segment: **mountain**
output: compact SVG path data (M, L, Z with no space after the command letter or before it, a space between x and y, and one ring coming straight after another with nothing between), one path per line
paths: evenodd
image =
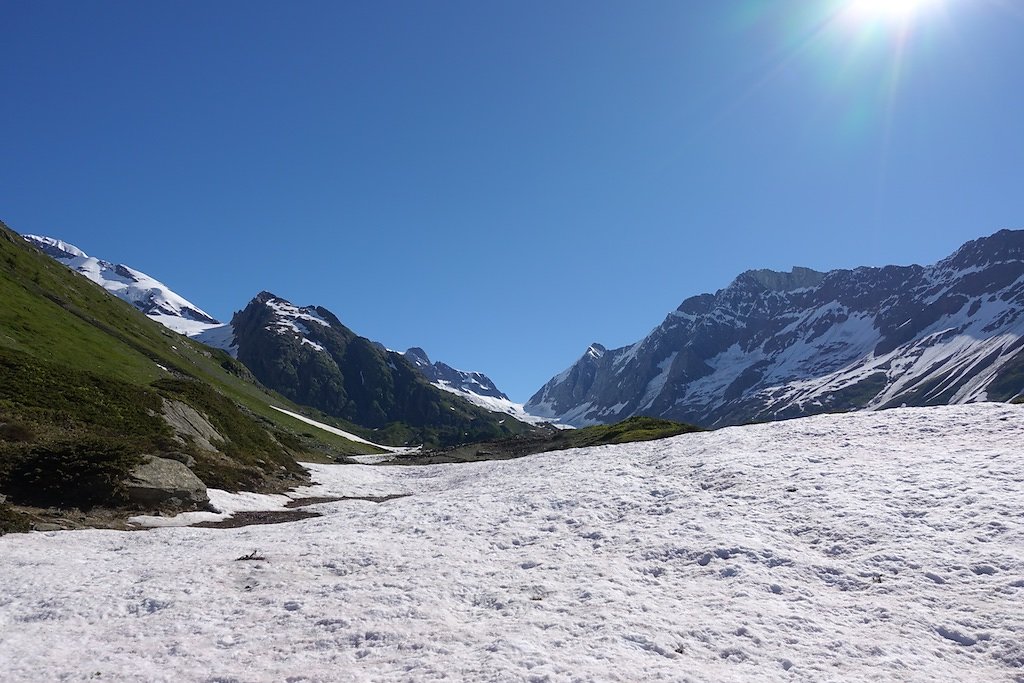
M530 414L524 410L523 404L514 402L498 389L494 382L483 373L462 371L441 362L432 362L422 348L412 347L403 354L413 367L437 388L458 395L473 404L490 411L508 414L520 421L532 424L539 424L550 420Z
M431 362L425 351L418 347L411 347L403 355L416 369L432 383L455 393L461 393L472 394L477 396L509 400L507 396L497 388L492 380L482 373L458 370L442 362Z
M177 294L161 282L142 272L121 264L116 264L90 256L75 246L54 238L35 235L23 235L24 239L55 259L86 277L121 299L131 304L153 319L178 333L193 336L222 324L194 304Z
M378 450L328 433L311 434L307 424L274 409L270 405L298 411L298 406L258 384L240 363L217 351L173 333L134 307L44 254L0 222L0 492L13 502L60 508L117 504L132 468L151 456L180 462L207 486L236 490L283 490L306 478L295 458L374 452ZM147 301L164 312L156 315L201 315L201 310L181 305L161 290L148 297L134 296L133 303ZM91 274L104 273L104 283L113 281L106 267L60 243L49 245L78 260ZM114 269L128 291L146 280L132 271Z
M688 298L645 338L630 346L611 350L594 343L574 365L547 382L525 405L526 411L576 425L614 422L633 415L651 415L710 427L842 410L1013 399L1024 394L1024 231L1004 231L969 242L936 265L870 267L822 272L800 267L788 272L757 270L742 273L725 289Z
M380 432L376 438L385 442L406 441L442 446L508 436L527 430L527 426L515 420L489 412L433 385L403 354L388 349L349 330L330 310L317 306L299 307L269 292L262 292L231 319L238 360L245 364L261 382L300 404L315 407L325 413Z

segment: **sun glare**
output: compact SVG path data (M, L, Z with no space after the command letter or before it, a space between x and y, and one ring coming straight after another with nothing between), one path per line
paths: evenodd
M936 5L942 0L850 0L847 10L853 18L865 21L896 21L903 22L907 21Z

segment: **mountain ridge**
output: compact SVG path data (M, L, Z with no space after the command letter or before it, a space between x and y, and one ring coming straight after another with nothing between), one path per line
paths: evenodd
M525 405L530 412L581 426L643 414L711 426L859 408L1014 398L1024 389L1016 378L1024 361L1024 231L1005 230L966 243L935 265L863 267L822 272L796 267L790 272L747 270L720 291L688 297L648 335L632 345L609 350L595 343L574 364L548 381Z
M511 436L530 428L508 415L499 415L468 402L456 392L444 391L431 383L403 354L393 351L350 330L332 312L321 306L299 306L264 290L230 320L239 359L264 384L297 403L313 407L325 413L380 432L381 437L393 443L410 442L445 446L470 441Z

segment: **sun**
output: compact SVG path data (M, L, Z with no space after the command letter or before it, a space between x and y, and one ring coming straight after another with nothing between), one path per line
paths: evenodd
M943 0L849 0L846 9L852 19L871 22L886 21L907 22L926 11L940 4Z

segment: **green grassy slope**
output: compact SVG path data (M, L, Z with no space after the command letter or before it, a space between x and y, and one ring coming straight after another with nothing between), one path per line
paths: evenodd
M264 490L285 487L303 472L294 459L308 456L333 457L377 450L316 429L268 407L272 404L298 412L307 412L255 382L245 367L227 355L169 331L83 277L30 246L0 222L0 492L21 491L11 478L34 481L36 490L64 491L45 503L59 504L76 477L83 481L110 466L118 473L135 463L131 454L183 451L196 457L195 471L211 486ZM163 399L183 401L205 415L224 438L218 457L204 454L192 444L178 442L159 414ZM81 443L108 444L107 452L82 452ZM313 413L314 417L356 433L359 428ZM61 468L61 454L78 465ZM39 478L55 480L51 487Z
M610 425L599 425L573 430L550 430L545 433L537 433L499 440L401 456L392 461L394 464L419 465L516 458L538 453L584 447L654 440L704 430L695 426L663 419L638 416Z

